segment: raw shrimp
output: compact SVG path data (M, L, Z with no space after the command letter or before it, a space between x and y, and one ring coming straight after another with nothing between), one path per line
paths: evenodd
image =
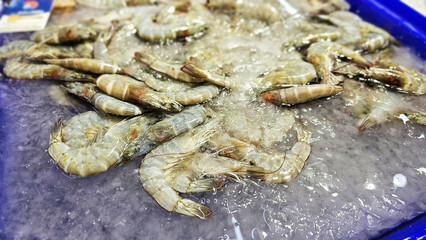
M13 58L18 56L23 55L24 51L30 47L34 45L34 43L30 41L26 40L16 40L8 43L0 47L0 62L7 59Z
M97 32L90 27L84 24L78 24L74 25L70 25L64 26L56 25L47 27L43 30L35 32L31 37L31 41L32 40L39 43L57 44L68 43L74 43L81 42L87 40L94 40L97 36Z
M188 154L182 154L169 157L167 165L162 169L165 170L166 179L174 190L183 193L187 193L211 191L220 188L224 181L219 176L225 176L238 179L248 176L259 177L263 176L267 172L262 168L253 166L248 163L240 161L230 158L217 156L216 154L195 152L191 152ZM214 178L202 178L206 176Z
M153 55L143 52L136 52L135 55L135 59L145 64L150 67L150 68L167 76L174 79L186 82L197 83L206 81L205 80L205 79L192 76L181 70L181 66L179 66L167 63L156 59Z
M219 9L228 12L239 14L246 18L250 18L255 19L269 23L273 23L279 21L281 16L279 10L272 5L268 3L262 3L254 4L256 3L251 3L245 0L207 0L207 6L213 8Z
M411 113L405 113L406 116L413 122L420 125L426 125L426 113L422 112L415 112Z
M351 80L345 80L343 96L347 106L351 107L353 114L360 119L357 126L360 131L389 121L400 114L409 112L413 112L407 102L403 101L399 96L394 93L386 91L382 88L369 88L363 83Z
M335 27L330 26L322 24L317 24L310 22L301 22L301 28L300 32L293 37L282 45L282 49L290 47L301 48L309 45L315 42L322 41L333 41L337 39L341 36L341 31Z
M77 58L81 56L75 51L73 47L69 46L53 46L46 44L35 44L25 49L25 55L27 59L34 60L54 59L59 58Z
M55 125L51 133L48 151L53 160L66 172L75 175L84 177L105 171L114 164L120 163L122 154L128 145L139 133L144 131L156 119L152 117L139 116L134 118L116 123L107 128L104 135L99 134L95 134L94 137L80 136L82 131L76 131L75 126L70 134L79 134L75 137L71 137L71 143L67 143L67 139L63 135L64 129L68 127L62 124L61 120ZM104 123L101 117L94 117L86 119L82 115L78 115L73 118L84 118L77 120L76 128L86 128L90 126L104 128ZM94 112L91 112L90 115L98 115Z
M125 102L107 95L103 93L97 88L95 84L87 83L82 83L74 82L72 83L65 83L64 87L67 91L80 97L88 101L94 105L98 109L106 113L112 114L120 116L134 116L139 115L146 111L146 110L130 103Z
M144 73L144 77L139 80L142 80L150 87L160 92L183 92L192 88L196 86L195 84L191 83L184 82L168 78L167 79L159 78L155 77L148 73Z
M369 68L362 68L351 65L339 68L336 72L347 75L347 76L361 78L365 80L376 80L385 85L398 90L411 93L418 95L424 95L426 92L426 76L413 69L401 65L384 62L380 62Z
M62 66L68 68L88 72L99 74L114 74L122 72L121 68L114 64L112 64L103 60L96 59L82 58L66 58L64 59L45 59L44 61L48 63Z
M196 151L214 132L218 122L214 119L205 124L200 126L156 148L144 159L139 170L141 182L146 191L155 199L160 206L169 211L205 219L211 215L210 209L189 199L182 199L176 191L183 192L198 192L211 191L222 186L223 180L216 177L219 175L225 175L237 178L241 176L264 174L264 169L231 159L205 153L197 153ZM205 176L211 176L214 178L202 178Z
M94 77L88 74L78 72L71 70L55 65L47 64L43 64L29 63L24 61L19 57L17 58L9 59L6 63L3 70L6 76L16 79L45 79L65 81L72 81L91 82L95 81Z
M265 174L252 175L255 177L260 178L270 183L276 183L280 184L289 182L297 176L301 171L306 161L309 157L311 150L310 141L312 133L299 123L294 126L297 132L297 141L285 154L271 153L265 153L260 151L254 146L232 137L227 134L217 134L208 142L208 146L219 152L219 154L238 160L246 162L254 166L257 166L263 168Z
M306 84L310 82L317 77L316 71L313 65L309 63L305 62L301 60L290 60L280 63L279 67L275 68L264 76L264 77L256 87L261 92L268 90L275 89L281 87L286 87L294 85L301 85Z
M350 61L367 67L371 64L360 55L352 50L334 42L318 42L311 44L307 51L307 60L315 66L317 73L322 79L322 83L333 85L335 85L341 82L341 79L337 77L331 72L334 64L334 62L337 58L342 57L348 58Z
M204 84L206 85L197 86L181 92L172 92L164 93L168 98L174 100L179 103L185 105L191 105L204 102L213 98L218 95L220 91L218 87L216 85L210 84Z
M135 102L149 108L164 110L165 111L178 112L182 110L182 106L175 101L169 99L162 94L153 90L143 83L126 76L122 75L114 74L104 74L99 77L96 81L97 86L103 91L109 95L124 101L130 101Z
M136 27L130 22L123 22L122 25L113 36L108 46L108 53L110 61L116 64L122 68L129 66L134 59L134 55L136 51L140 51L142 47L143 43L136 35ZM127 46L124 49L123 46Z
M199 19L191 19L185 16L175 15L168 17L168 22L164 23L159 23L154 21L155 17L151 15L147 15L142 18L137 25L137 29L138 35L141 39L146 40L152 42L157 42L176 39L193 35L198 35L203 33L207 28L207 26L205 22Z
M151 127L143 134L139 136L135 140L127 149L124 154L124 157L128 159L132 159L136 157L142 156L146 154L154 148L163 143L195 127L203 123L207 118L207 114L208 110L202 106L195 106L187 109L180 113L169 118L167 118L155 124Z
M77 0L78 5L79 4L84 5L94 8L103 9L112 9L138 5L149 4L156 4L158 0Z
M262 94L262 98L267 101L280 105L281 104L290 105L307 102L316 99L333 95L343 90L343 88L339 86L324 84L313 84L311 85L298 86L277 90L269 91Z
M196 58L192 57L191 57L188 62L183 65L180 69L184 72L190 75L199 79L203 79L204 81L208 81L219 86L221 86L227 88L232 88L233 84L231 83L227 77L213 73L209 72L200 60Z
M382 29L364 21L360 17L353 13L346 11L337 11L327 15L322 15L318 16L321 20L326 20L337 26L341 27L343 33L342 37L337 40L337 42L346 46L350 47L354 45L356 50L366 53L370 52L387 47L390 43L399 44L389 33Z

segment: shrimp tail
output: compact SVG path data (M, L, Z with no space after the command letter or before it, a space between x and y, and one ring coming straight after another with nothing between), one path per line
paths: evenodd
M63 124L63 120L61 117L54 125L50 133L50 144L57 141L57 140L61 140Z
M155 62L156 59L150 54L140 51L141 52L135 52L135 58L139 61L145 64L150 65L154 62Z
M190 215L203 219L207 219L211 216L212 212L209 208L205 206L192 201L193 200L185 199L181 199L178 204L177 207L176 212L186 215Z
M186 73L194 77L201 78L206 78L209 76L205 67L201 62L200 60L194 57L191 57L190 60L181 67L181 70Z

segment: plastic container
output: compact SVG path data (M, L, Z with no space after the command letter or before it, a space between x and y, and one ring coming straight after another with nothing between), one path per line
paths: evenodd
M411 48L420 56L426 60L426 17L411 8L402 2L397 0L347 0L351 5L351 11L355 12L365 20L383 28L389 32L405 46L409 46Z
M426 60L426 17L421 14L402 2L397 0L347 0L351 5L351 10L367 21L381 27L389 32L405 46L408 46L414 50L417 54ZM401 239L421 239L426 236L426 213L425 213L401 225L389 232L377 238L382 240Z

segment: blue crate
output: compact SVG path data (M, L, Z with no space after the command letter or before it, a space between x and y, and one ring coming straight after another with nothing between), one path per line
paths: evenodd
M365 20L386 30L390 33L405 46L407 46L414 50L416 54L426 60L426 17L411 8L399 0L347 0L351 5L351 11L357 14ZM403 239L412 240L426 238L426 213L425 213L401 225L377 238L377 240L385 240Z
M389 32L405 46L408 46L414 50L422 58L426 59L426 17L411 8L399 0L347 0L351 5L351 11L355 12L365 20L385 29Z

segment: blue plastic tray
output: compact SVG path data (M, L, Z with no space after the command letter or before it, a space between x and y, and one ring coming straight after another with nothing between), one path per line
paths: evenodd
M351 5L351 10L367 21L381 27L389 32L405 46L408 46L414 50L416 54L425 59L426 59L426 17L411 8L399 0L347 0ZM381 240L408 239L406 240L423 239L426 235L426 213L425 213L403 224L389 232L377 238Z
M389 32L405 46L408 46L414 50L420 56L426 60L426 17L411 8L399 0L347 0L351 5L351 11L355 12L365 20L383 28Z

